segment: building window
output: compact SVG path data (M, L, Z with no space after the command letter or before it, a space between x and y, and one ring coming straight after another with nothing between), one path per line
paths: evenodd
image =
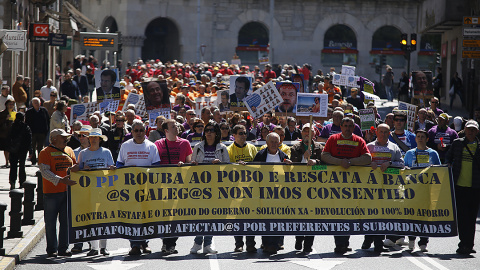
M358 55L356 35L351 28L345 25L334 25L327 30L324 37L324 47L322 51L322 64L326 66L357 65L357 55Z
M440 52L441 46L441 35L435 34L425 34L421 36L420 43L420 48L417 47L418 53L417 64L420 70L428 70L435 71L436 66L438 66L436 54Z

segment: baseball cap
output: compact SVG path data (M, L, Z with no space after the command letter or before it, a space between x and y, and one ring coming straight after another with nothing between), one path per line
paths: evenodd
M302 130L302 131L306 128L310 128L310 124L308 123L307 123L303 125Z
M466 128L473 127L477 129L478 131L479 129L479 123L478 125L477 121L473 120L469 120L466 124L465 126Z
M437 117L442 118L445 120L449 120L452 116L451 116L446 113L443 113L441 114Z

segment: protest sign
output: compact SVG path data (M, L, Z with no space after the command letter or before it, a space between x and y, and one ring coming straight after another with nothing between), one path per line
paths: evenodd
M287 112L296 113L296 109L297 95L300 91L300 84L298 83L293 83L288 81L285 81L281 82L277 82L275 85L278 92L283 100L283 102L277 107L275 109L276 112Z
M354 66L342 65L341 73L342 75L351 76L355 76L355 71L356 67Z
M277 106L282 103L283 100L280 95L277 89L272 81L269 82L262 87L251 94L244 99L244 102L250 114L254 119L258 119L266 113L271 111Z
M155 121L158 116L163 116L167 119L170 119L170 114L171 110L167 108L168 109L157 109L148 111L149 121L149 128L156 128L156 123Z
M217 97L215 96L207 96L209 97L203 96L205 97L197 97L195 100L196 104L195 107L195 111L197 115L201 115L201 110L206 107L210 107L216 104Z
M244 103L244 99L250 94L252 93L252 84L253 78L249 76L244 75L240 76L234 75L236 76L230 76L229 80L230 82L230 87L229 91L230 97L230 107L245 107Z
M87 103L75 104L71 105L70 119L71 119L70 123L72 126L74 122L78 120L89 121L88 117L92 114L97 110L98 110L98 107L96 102L89 102L91 103Z
M70 187L68 194L69 232L70 244L98 239L114 238L141 239L196 235L376 235L393 234L442 237L456 235L456 212L453 201L453 182L447 166L409 169L393 169L384 173L378 167L375 171L369 167L351 166L348 170L338 166L321 165L317 166L296 165L250 164L245 165L231 164L204 164L197 166L128 167L115 170L99 170L72 172L71 179L79 184Z
M217 91L217 95L216 104L220 111L221 112L231 111L230 110L230 102L229 98L230 98L228 90L220 90L222 91Z
M141 95L134 93L129 93L129 94L122 109L124 111L126 111L128 109L128 105L130 104L134 104L135 106L135 110L137 115L142 116L144 116L146 111L144 96L145 95Z
M315 117L327 117L328 105L328 94L320 94L302 93L298 93L297 98L297 107L296 116L309 116L311 115Z
M414 131L414 129L416 117L418 106L403 102L399 101L399 104L398 109L401 110L405 110L407 114L407 129L411 131Z
M170 103L170 91L167 86L166 82L162 81L150 81L146 82L142 82L142 88L144 92L143 96L145 100L145 104L146 110L150 110L164 108L171 108Z
M105 70L97 70L94 72L96 92L96 100L99 101L107 100L120 99L120 88L119 80L118 69L107 69Z
M102 114L108 111L111 112L115 112L118 110L119 102L121 101L117 100L111 100L109 101L105 101L98 104L99 106L100 111Z
M361 130L363 131L372 129L370 128L372 127L376 127L375 122L375 115L374 110L370 108L371 109L360 109L359 111L359 115L361 123Z

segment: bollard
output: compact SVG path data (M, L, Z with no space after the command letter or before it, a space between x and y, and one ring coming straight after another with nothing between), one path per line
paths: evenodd
M44 206L43 187L43 181L42 176L40 170L36 172L37 180L37 190L36 188L37 194L37 202L35 206L35 211L44 210Z
M4 240L4 233L6 229L5 224L5 212L7 208L7 204L3 202L0 202L0 256L4 256L5 254L5 249L3 244Z
M24 199L23 203L24 207L24 213L22 221L22 225L31 225L35 224L34 213L34 209L35 203L34 199L35 193L35 189L36 183L35 183L31 181L26 181L23 183L24 191Z
M10 215L10 231L8 231L7 236L9 238L16 238L21 237L23 236L23 232L21 230L21 219L23 214L22 209L22 201L23 195L24 193L22 189L14 189L9 192L9 194L11 198L11 207L9 215Z

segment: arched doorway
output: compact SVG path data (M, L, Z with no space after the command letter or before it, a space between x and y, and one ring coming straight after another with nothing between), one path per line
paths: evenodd
M339 67L342 65L357 65L357 56L358 52L357 47L357 41L356 36L353 30L349 27L345 25L338 24L331 27L325 32L324 39L324 45L322 51L322 64L325 66L330 66Z
M236 51L237 56L241 59L242 65L259 65L259 58L266 57L268 56L269 35L269 31L267 27L263 24L259 22L249 22L242 27L239 32L238 37L238 41Z
M386 58L386 64L391 65L389 66L400 68L404 68L405 64L404 52L401 49L401 44L400 44L402 32L397 28L393 26L382 26L374 32L372 39L371 62L372 64L376 64L380 62L380 56L385 54Z
M109 33L116 33L118 30L117 22L116 22L115 18L110 16L105 19L102 29L102 32Z
M163 18L156 18L147 25L145 32L146 39L144 40L144 44L142 48L142 59L148 60L149 59L159 59L163 62L175 60L175 59L180 60L180 55L179 32L177 27L171 19Z

